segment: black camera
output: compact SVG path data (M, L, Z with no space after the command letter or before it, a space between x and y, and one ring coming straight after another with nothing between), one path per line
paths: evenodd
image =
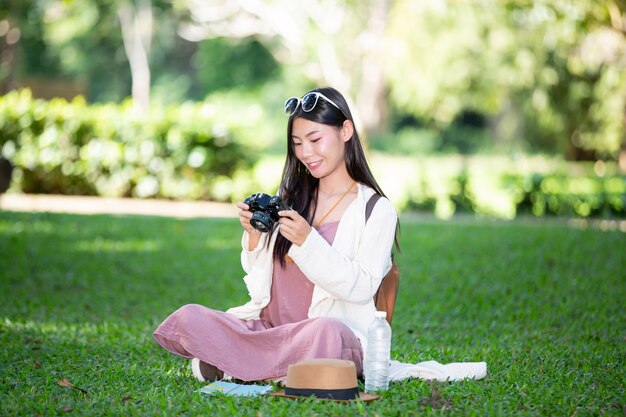
M250 222L253 227L261 232L267 232L272 229L273 225L279 218L278 212L282 210L292 210L289 206L281 200L279 196L272 196L262 193L256 193L245 199L244 203L248 205L250 210L253 214Z

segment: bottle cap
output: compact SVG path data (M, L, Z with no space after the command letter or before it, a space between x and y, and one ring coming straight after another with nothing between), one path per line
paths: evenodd
M386 318L387 314L386 311L376 311L375 313L375 317L380 318Z

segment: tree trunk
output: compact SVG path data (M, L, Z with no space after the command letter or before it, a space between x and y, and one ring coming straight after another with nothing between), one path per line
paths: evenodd
M150 0L140 0L135 9L128 1L124 0L118 12L118 16L122 30L124 47L130 65L132 80L132 91L133 105L137 113L143 116L149 114L150 104L150 69L148 56L150 48L152 33L152 8Z
M384 44L383 39L391 4L390 0L377 0L373 6L369 18L367 33L371 40L371 46L364 56L362 62L361 78L356 100L362 126L367 136L379 134L387 129L388 119L388 94L386 86L386 82L380 62L380 58Z

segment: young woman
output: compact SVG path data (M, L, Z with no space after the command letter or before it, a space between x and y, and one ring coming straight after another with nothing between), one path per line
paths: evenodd
M374 317L375 307L373 297L392 263L390 256L396 235L397 215L389 200L381 197L365 222L366 203L375 193L384 196L370 170L348 106L343 96L333 88L319 88L299 97L287 99L285 110L289 116L287 132L287 155L278 195L293 209L279 211L280 219L269 233L261 233L250 225L252 215L247 204L238 203L243 234L241 259L250 302L222 313L199 305L185 305L170 316L153 332L157 342L172 353L192 359L193 374L200 380L214 380L226 374L244 381L284 378L289 364L312 358L331 358L352 360L361 374L368 326Z

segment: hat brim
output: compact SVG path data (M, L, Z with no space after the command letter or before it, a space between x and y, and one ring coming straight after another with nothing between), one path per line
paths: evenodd
M313 398L317 400L324 401L328 401L348 403L350 402L359 401L369 402L380 398L379 395L361 392L359 392L359 397L351 400L343 400L324 398L318 398L313 396L309 397L301 396L287 395L284 390L279 390L281 391L270 392L269 395L279 397L291 399L302 399Z

